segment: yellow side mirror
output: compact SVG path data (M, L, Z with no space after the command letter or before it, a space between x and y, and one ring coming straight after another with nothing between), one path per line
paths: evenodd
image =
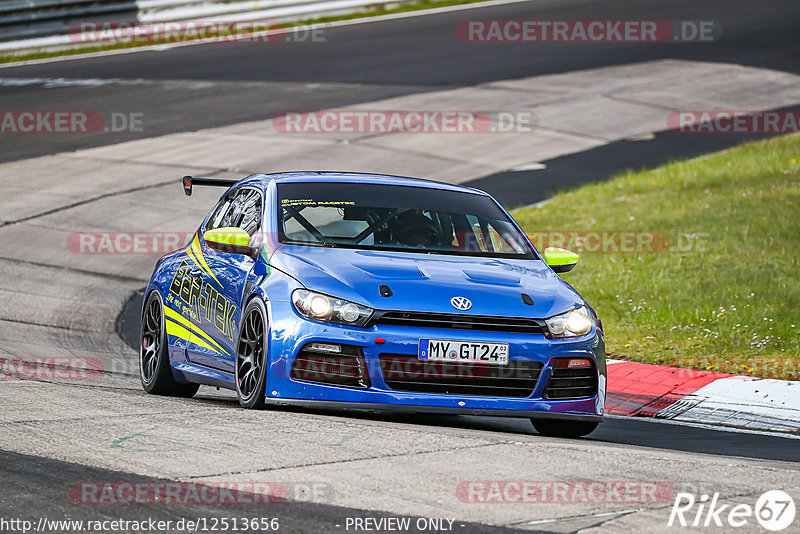
M233 227L222 227L205 232L204 238L209 247L222 252L250 255L254 255L255 248L249 246L250 242L250 235L245 231L239 228Z
M553 269L557 273L562 273L571 271L577 264L579 260L579 255L568 250L554 247L547 247L544 251L543 255L545 263Z

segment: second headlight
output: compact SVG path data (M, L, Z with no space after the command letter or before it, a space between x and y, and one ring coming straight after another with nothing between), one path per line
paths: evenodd
M582 306L568 312L554 316L545 320L549 331L548 337L555 338L580 336L586 334L591 330L592 324L592 320L587 306Z
M292 294L292 303L299 314L309 319L320 321L360 327L365 325L373 313L372 309L355 303L304 289L297 289Z

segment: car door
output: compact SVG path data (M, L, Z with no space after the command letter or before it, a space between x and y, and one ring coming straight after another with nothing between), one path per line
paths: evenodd
M222 199L204 225L195 236L188 249L189 256L193 258L202 279L202 289L198 298L199 316L199 327L190 337L188 355L191 362L222 371L234 372L235 348L242 308L242 301L245 289L255 278L253 271L256 261L248 255L227 251L223 252L210 247L204 238L204 233L218 228L235 227L245 230L251 237L251 246L260 246L264 202L261 190L253 187L241 187L231 191Z

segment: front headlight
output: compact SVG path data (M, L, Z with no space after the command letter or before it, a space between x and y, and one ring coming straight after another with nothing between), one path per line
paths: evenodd
M360 327L367 323L373 312L371 308L304 289L297 289L292 294L292 302L297 312L304 317L314 320Z
M592 324L592 319L586 305L581 307L545 320L550 334L548 337L553 338L573 337L587 334L591 330Z

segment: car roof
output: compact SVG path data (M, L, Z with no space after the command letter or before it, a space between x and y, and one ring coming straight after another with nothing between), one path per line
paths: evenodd
M282 183L323 182L355 183L408 186L413 187L421 187L479 194L489 196L485 192L472 188L424 179L391 175L351 172L329 171L297 171L293 172L287 172L264 174L254 174L242 180L239 185L259 185L264 188L268 187L271 182Z

